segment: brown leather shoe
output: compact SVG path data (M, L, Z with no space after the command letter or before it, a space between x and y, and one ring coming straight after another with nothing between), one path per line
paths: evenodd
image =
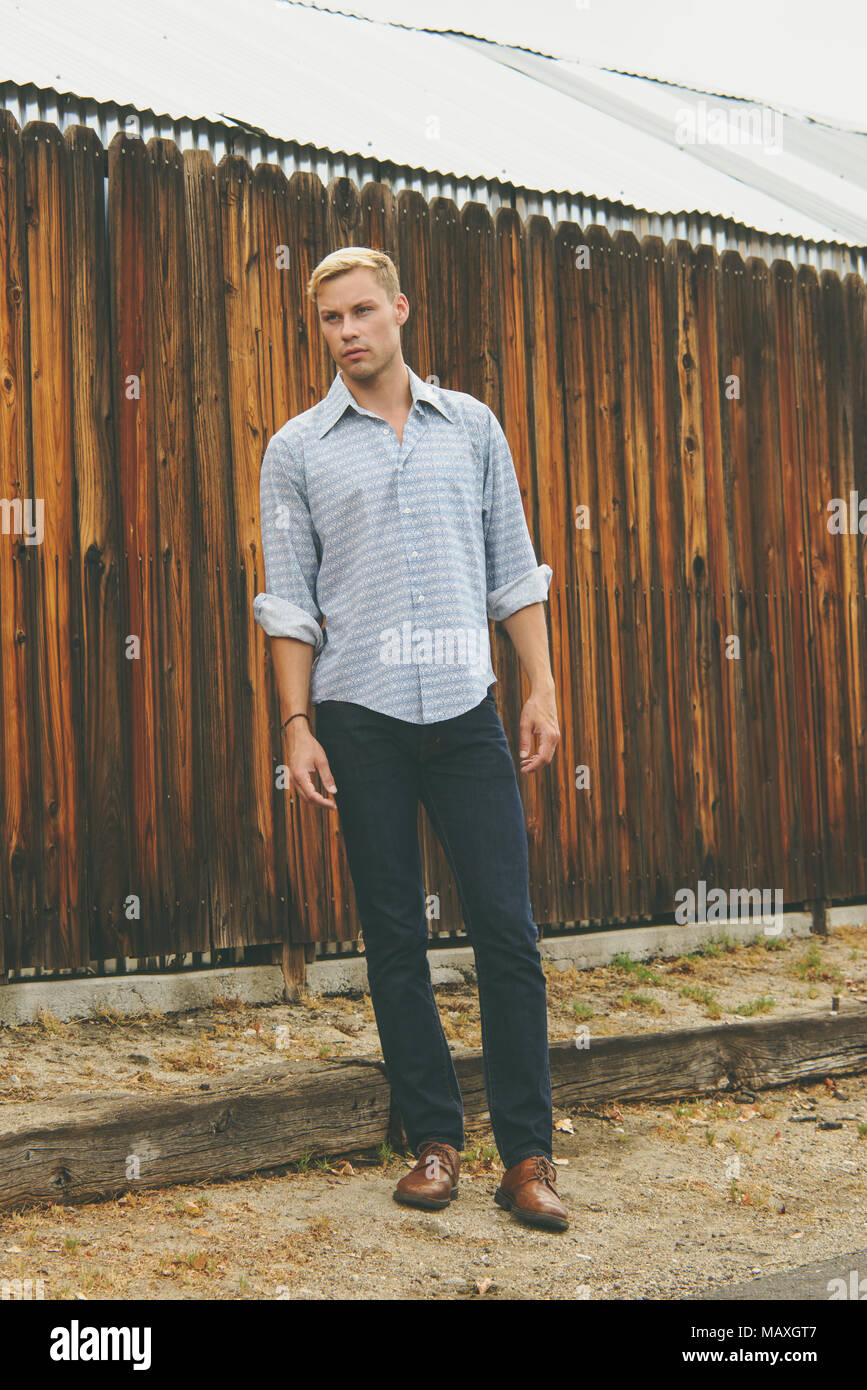
M561 1231L569 1227L568 1214L556 1191L556 1169L552 1162L543 1156L531 1156L514 1166L505 1173L493 1199L500 1206L512 1212L525 1222L549 1229Z
M398 1182L393 1194L394 1199L401 1203L431 1210L443 1209L458 1193L460 1158L458 1151L446 1143L438 1141L431 1141L423 1145L414 1168Z

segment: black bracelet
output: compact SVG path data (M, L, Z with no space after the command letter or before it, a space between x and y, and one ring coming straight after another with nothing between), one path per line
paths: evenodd
M309 724L309 717L305 712L300 712L291 716L285 721L281 727L281 733L290 721L297 717L303 717L307 719Z

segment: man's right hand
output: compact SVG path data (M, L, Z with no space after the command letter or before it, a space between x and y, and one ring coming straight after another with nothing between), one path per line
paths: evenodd
M295 728L289 725L289 752L287 761L292 784L296 787L299 795L304 801L337 810L336 802L331 797L325 797L314 788L313 775L317 773L325 790L329 792L337 791L324 749L303 721L293 721Z

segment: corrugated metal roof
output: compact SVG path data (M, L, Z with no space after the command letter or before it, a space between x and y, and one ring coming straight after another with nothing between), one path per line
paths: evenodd
M867 126L867 90L863 78L867 33L867 11L862 0L823 0L820 26L812 0L726 0L725 11L708 35L699 22L704 18L698 0L666 0L662 7L643 0L618 0L604 5L585 0L482 0L424 0L284 0L322 10L391 23L421 31L462 34L549 57L568 60L614 72L658 80L695 91L769 103L784 111L863 132Z
M227 149L291 168L314 167L324 179L344 173L358 181L386 176L395 186L512 206L562 219L706 241L773 259L776 254L864 274L867 239L867 136L767 111L766 146L736 139L747 104L459 34L424 32L279 0L245 0L241 24L237 4L154 0L148 5L85 0L68 12L49 0L29 0L26 8L0 0L0 97L22 123L32 117L97 125L104 143L137 112L143 135L173 136L181 147L209 145L217 159ZM691 112L693 119L725 121L725 143L679 143L677 135Z

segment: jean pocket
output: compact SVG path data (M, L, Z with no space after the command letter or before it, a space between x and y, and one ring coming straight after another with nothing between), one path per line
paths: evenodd
M367 721L364 716L370 716L371 712L346 702L336 701L323 701L316 705L316 734L318 738L321 730L322 737L359 736L359 725L362 730Z

